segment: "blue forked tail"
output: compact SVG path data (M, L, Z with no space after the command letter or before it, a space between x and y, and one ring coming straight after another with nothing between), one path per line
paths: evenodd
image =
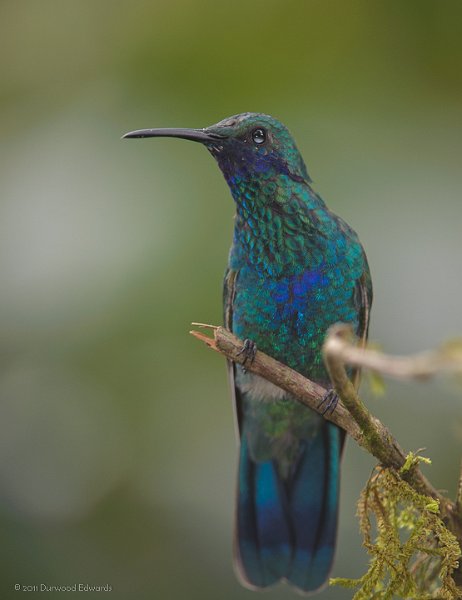
M323 420L313 439L301 441L301 450L294 468L288 476L281 475L276 459L260 462L254 461L250 454L248 441L244 430L241 441L239 469L236 526L235 553L237 570L244 584L252 588L264 588L284 579L304 593L312 592L325 585L331 569L335 548L337 523L339 485L339 467L344 435L339 428Z

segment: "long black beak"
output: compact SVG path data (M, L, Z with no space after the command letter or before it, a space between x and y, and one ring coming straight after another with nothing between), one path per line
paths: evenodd
M160 128L156 129L145 129L129 132L122 136L123 139L128 138L168 137L172 137L185 139L203 143L215 143L226 138L226 136L222 135L203 129L173 128Z

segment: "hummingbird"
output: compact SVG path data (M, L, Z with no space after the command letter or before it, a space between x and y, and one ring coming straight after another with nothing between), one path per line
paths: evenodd
M224 325L245 342L242 350L249 365L258 348L329 390L325 397L326 409L335 409L336 400L322 356L322 348L328 327L338 322L349 323L364 344L367 338L372 292L371 279L366 255L355 231L330 210L314 189L303 159L288 129L274 117L258 113L243 113L225 119L204 129L145 129L126 133L125 138L172 137L195 141L204 145L216 160L226 180L236 205L233 239L224 280ZM239 445L234 546L235 569L242 584L251 589L262 589L284 580L303 594L313 593L325 586L332 566L335 551L338 519L340 462L345 439L344 431L278 387L237 364L230 363L229 372L232 386ZM359 372L350 371L351 378L358 384Z

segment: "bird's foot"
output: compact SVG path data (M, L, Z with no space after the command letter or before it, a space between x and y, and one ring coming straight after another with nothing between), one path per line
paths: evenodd
M325 415L329 412L333 414L337 406L339 399L338 395L332 387L326 393L320 401L318 405L318 409L319 408L323 407L321 414Z
M245 356L243 360L242 365L244 372L246 372L246 365L251 365L254 361L257 350L257 346L255 342L254 342L249 339L245 339L243 345L241 349L237 354L237 356L241 355Z

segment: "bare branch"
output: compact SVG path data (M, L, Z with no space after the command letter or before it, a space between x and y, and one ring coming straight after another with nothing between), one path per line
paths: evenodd
M266 379L290 393L300 401L316 411L322 413L319 407L321 401L328 390L304 377L299 373L260 351L258 349L252 365L246 364L246 369ZM213 328L214 338L210 338L201 332L194 331L190 332L193 336L207 344L211 348L223 354L229 359L239 364L243 364L246 358L240 352L244 343L227 330L221 327ZM348 434L361 444L362 436L360 429L344 407L340 403L332 414L324 415L326 419L330 420L347 431Z
M351 366L364 367L396 379L426 379L441 373L450 372L462 373L462 341L458 341L457 344L447 344L435 350L424 352L409 356L391 356L375 350L359 347L352 343L352 331L350 326L343 324L338 324L331 327L325 342L324 351L334 356L343 363Z

